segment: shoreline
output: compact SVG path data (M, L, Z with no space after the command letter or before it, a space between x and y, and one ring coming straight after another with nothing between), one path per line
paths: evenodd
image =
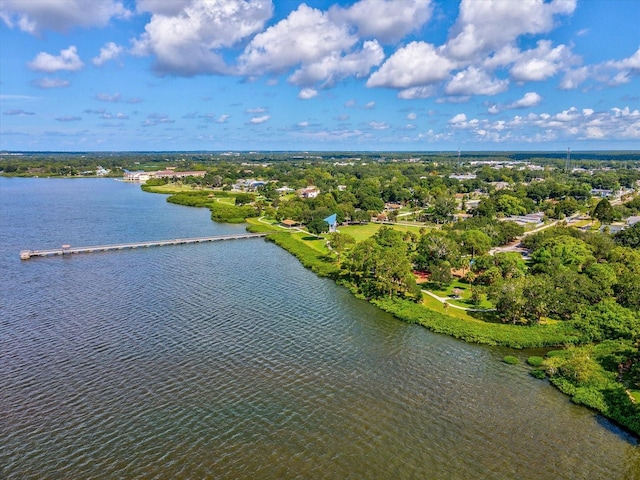
M273 225L263 222L258 217L244 218L243 223L247 224L246 231L253 233L268 233L264 240L273 242L298 259L302 265L321 277L326 277L346 288L357 298L362 298L401 321L411 324L417 324L435 333L443 334L466 342L498 347L506 347L516 350L544 348L561 355L547 356L550 364L570 349L578 350L594 347L589 344L581 345L580 337L564 324L528 326L486 322L481 320L456 318L423 305L399 298L383 299L366 299L355 293L355 287L340 279L340 271L338 266L326 260L325 254L308 246L294 236L292 231L283 228L279 230ZM592 389L588 386L567 386L566 378L553 376L549 371L531 368L530 373L541 372L551 385L570 397L572 402L586 407L595 413L602 415L640 441L640 417L638 405L629 401L628 392L622 384L616 382L617 396L623 396L627 401L624 405L603 403L596 400L608 392ZM158 191L148 187L142 189L147 192L171 195L171 192ZM212 221L219 222L212 214ZM207 206L202 204L186 206Z

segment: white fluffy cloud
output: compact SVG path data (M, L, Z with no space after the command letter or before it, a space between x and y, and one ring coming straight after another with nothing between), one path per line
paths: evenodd
M538 93L534 92L527 92L522 98L508 105L508 108L515 108L513 109L522 108L528 108L539 105L542 100L542 98Z
M151 21L145 26L145 33L133 42L132 53L142 56L155 54L156 60L155 68L158 73L189 76L205 73L228 73L228 68L217 51L221 48L233 46L239 41L261 30L268 19L272 16L273 8L271 0L191 0L187 2L171 2L167 5L163 2L147 1L143 3L144 10L152 13Z
M118 45L113 42L108 42L105 46L101 48L98 56L93 58L92 61L95 66L100 66L107 62L116 58L123 52L123 47Z
M446 46L447 53L457 59L470 59L497 49L505 44L510 43L523 34L536 34L548 32L554 27L554 16L571 14L575 9L577 0L555 0L548 2L541 0L520 0L516 1L498 0L462 0L460 7L460 14L456 24L452 30L452 35Z
M50 73L60 71L76 71L81 69L84 65L77 53L77 48L73 45L68 48L60 51L59 55L55 56L45 52L40 52L32 61L28 63L29 68L35 71L46 72Z
M299 64L313 64L332 54L350 50L358 40L357 36L351 34L347 26L333 23L325 12L301 4L298 9L290 13L288 17L255 36L240 58L241 71L246 74L258 74L270 72L280 72Z
M564 45L560 45L553 47L551 42L547 40L540 40L535 48L522 52L510 70L512 77L518 81L541 81L556 75L558 72L567 68L578 61L576 57L571 53L570 48Z
M290 83L308 88L317 86L321 88L330 87L342 79L353 76L357 78L366 76L374 66L379 65L384 59L383 49L376 40L365 41L360 49L356 48L359 40L357 36L352 34L348 24L334 21L332 15L302 4L285 18L265 31L256 35L239 58L239 72L245 75L258 75L266 73L279 73L294 67L299 67L287 78Z
M251 124L261 124L267 122L272 117L269 115L264 115L262 116L256 117L252 117L249 122Z
M498 143L509 140L527 143L564 139L569 140L596 140L617 138L623 140L640 140L640 109L632 110L628 107L620 108L615 107L607 111L596 112L592 109L572 107L554 114L546 113L537 114L531 113L525 116L517 115L508 120L491 121L486 119L468 119L464 113L458 114L449 120L450 129L471 131L475 136L477 140Z
M378 70L372 74L367 82L367 87L388 87L405 89L437 83L446 79L456 64L444 56L431 44L423 42L412 42L406 46L397 50Z
M332 52L318 61L310 64L304 65L293 73L289 78L289 82L298 85L313 85L319 82L324 86L334 86L336 82L345 78L353 76L357 78L366 76L374 66L379 65L384 59L384 53L381 47L376 40L363 42L363 49L344 55L336 51Z
M566 71L565 75L560 84L560 88L565 89L573 89L577 88L584 83L590 80L609 86L615 86L631 82L632 77L640 75L640 47L636 52L630 56L621 60L612 60L589 66L581 67Z
M470 95L495 95L506 90L510 81L503 79L491 78L486 72L475 67L471 66L466 69L457 73L448 83L445 88L445 92L449 95L467 96Z
M298 97L299 98L305 100L313 98L317 96L318 94L317 90L316 90L312 88L304 88L299 92Z
M104 26L113 18L128 18L132 14L124 5L122 1L115 0L3 0L0 4L0 17L10 29L16 26L26 32L35 34L45 30L51 30L63 32L77 26L81 27Z
M422 27L432 16L431 0L362 0L347 8L335 7L330 10L330 15L338 21L351 23L357 26L359 37L374 37L383 42L396 42L408 34Z

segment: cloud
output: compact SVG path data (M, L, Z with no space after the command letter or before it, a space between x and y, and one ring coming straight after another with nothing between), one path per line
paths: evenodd
M63 122L71 122L78 121L82 120L82 117L74 116L61 116L63 117L59 117L55 118L56 121Z
M560 83L560 88L564 90L568 90L577 88L586 83L597 83L612 87L628 83L636 76L640 75L640 47L636 52L630 56L621 60L611 60L588 66L580 67L572 69L568 69Z
M366 76L374 66L378 65L383 61L385 56L382 48L376 40L364 42L362 49L346 54L336 51L329 54L316 62L304 65L293 73L288 79L290 83L298 85L313 85L320 83L322 87L332 87L339 81L352 76L356 78L360 78Z
M0 94L0 101L6 102L15 101L31 101L38 100L41 98L25 95L16 95L4 94Z
M498 104L491 105L488 109L489 113L495 114L500 112L504 110L513 109L519 109L530 108L536 106L540 104L543 98L538 93L534 92L527 92L523 97L511 103L503 105Z
M287 79L290 83L304 87L327 88L348 77L362 78L369 74L371 68L380 64L384 59L385 53L376 39L366 41L358 48L359 39L351 30L350 26L329 13L302 4L284 19L255 36L238 59L238 73L248 76L268 74L278 74L295 67L296 69Z
M317 90L316 90L312 88L304 88L299 92L298 97L299 98L305 100L313 98L317 96L318 94Z
M333 7L329 12L330 16L338 22L347 22L356 25L359 37L373 37L385 43L397 42L408 34L421 28L432 16L431 0L362 0L347 8Z
M13 110L8 110L4 112L3 111L3 115L12 116L31 116L36 114L33 112L25 111L21 109L11 109Z
M178 14L189 4L191 0L137 0L136 8L139 13L149 12L151 13L169 16L174 16Z
M61 88L68 87L71 83L70 81L56 78L43 77L45 78L38 79L31 82L32 85L38 88L45 89L57 88Z
M216 123L221 123L219 124L226 123L230 117L230 115L226 114L221 114L216 121Z
M510 71L513 78L518 81L541 81L553 76L561 70L567 68L571 64L575 64L578 60L564 44L553 48L551 42L547 40L540 40L536 48L522 52Z
M398 97L402 99L422 99L430 97L435 94L435 90L434 86L425 86L423 87L414 87L402 90L398 93Z
M370 101L366 103L363 108L367 110L371 110L375 108L376 102L374 101Z
M417 114L414 112L410 112L406 117L407 120L416 120L417 118Z
M452 118L449 121L450 124L461 124L465 123L467 118L465 113L461 113L456 115Z
M510 80L502 79L492 78L484 71L470 65L466 70L458 72L448 83L445 88L445 92L449 95L467 96L468 95L495 95L506 90Z
M423 42L411 42L406 46L399 49L375 72L369 78L366 85L370 87L386 87L407 89L412 87L425 86L443 81L447 78L456 65L454 62L441 55L439 51L431 44Z
M95 98L100 101L106 102L115 103L119 102L121 99L121 94L119 93L110 94L104 93L98 93Z
M533 144L539 142L565 140L608 140L612 139L629 140L640 140L640 109L631 110L628 106L621 108L615 107L607 111L597 112L592 109L572 107L554 114L548 113L531 113L525 116L516 115L509 120L502 120L492 121L484 119L474 119L468 120L464 113L458 114L448 121L451 129L470 131L478 141L500 143L508 140L513 141Z
M390 126L385 122L370 121L367 125L372 129L375 130L385 130L390 128Z
M259 114L264 113L268 110L266 108L262 107L258 107L254 108L249 108L245 110L246 113L253 114Z
M229 69L222 58L217 52L220 48L233 46L241 40L260 31L273 12L272 0L218 0L213 2L206 0L189 0L181 3L173 2L144 1L141 6L143 10L152 13L151 19L145 27L145 31L138 39L134 39L131 53L141 56L155 55L154 69L157 73L184 76L212 73L230 73Z
M267 122L272 117L269 115L262 115L264 116L255 117L251 118L249 122L251 124L261 124Z
M99 118L107 120L124 120L129 119L129 116L123 113L118 112L120 113L113 114L105 111L101 113Z
M586 67L582 67L571 70L567 70L564 76L559 85L560 89L565 90L575 89L583 83L590 77L591 73L590 68Z
M34 59L34 60L28 63L29 68L35 71L38 71L51 73L64 70L69 71L76 71L81 69L84 65L78 56L76 46L73 45L68 48L60 51L60 55L54 56L45 52L40 52Z
M148 127L149 126L156 126L162 124L172 124L176 122L168 117L168 115L162 114L154 113L147 116L147 119L143 122L142 126Z
M541 0L519 0L515 2L500 0L462 0L460 6L460 13L455 26L451 30L449 40L446 45L445 49L448 55L461 60L468 60L487 53L513 41L523 34L538 34L550 31L554 26L554 16L559 15L567 15L572 14L576 7L577 0L555 0L548 2Z
M105 26L113 18L129 18L132 13L124 5L122 1L112 0L3 0L0 4L0 17L9 28L16 26L21 30L35 35L45 30L51 30L59 32L65 32L72 28L77 26L86 28L96 26Z
M115 59L122 53L123 47L118 45L113 42L108 42L105 46L101 48L98 56L92 59L93 64L97 66L101 66L108 61Z
M542 100L542 98L538 93L534 92L527 92L522 98L508 105L506 108L516 109L523 108L527 108L539 105Z

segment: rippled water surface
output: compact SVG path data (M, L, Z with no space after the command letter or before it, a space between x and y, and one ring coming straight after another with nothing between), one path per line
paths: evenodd
M546 383L529 377L524 366L508 366L500 361L506 350L470 345L395 320L326 280L315 277L286 252L260 239L133 250L19 261L19 249L151 240L234 233L245 227L211 223L208 211L167 204L163 196L142 193L137 186L109 180L0 179L0 265L1 269L0 378L0 478L179 478L264 479L294 478L415 479L640 479L640 451L635 441L604 419L572 403Z

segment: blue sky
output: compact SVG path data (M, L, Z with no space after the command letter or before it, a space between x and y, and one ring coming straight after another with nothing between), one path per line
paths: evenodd
M0 0L0 150L95 151L213 150L366 150L452 151L459 150L615 150L640 148L640 0L391 0L329 1L231 0Z

